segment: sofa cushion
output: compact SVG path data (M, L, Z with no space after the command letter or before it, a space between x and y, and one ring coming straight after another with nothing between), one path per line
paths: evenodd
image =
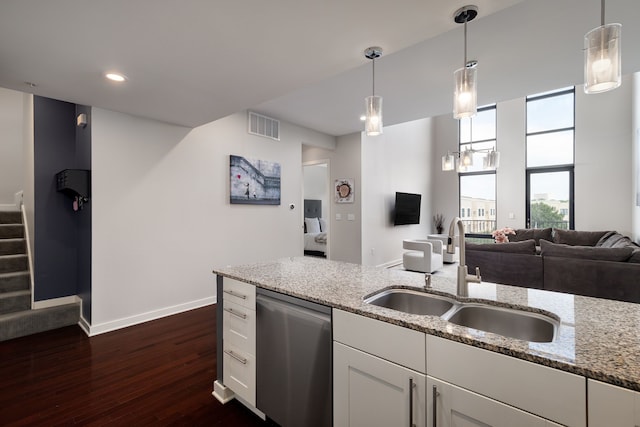
M495 243L480 244L470 243L465 243L465 248L467 251L471 250L495 252L502 252L518 254L528 254L535 255L536 251L536 243L534 239L530 239L525 241L517 242Z
M542 240L541 242L541 253L542 257L559 257L581 259L624 262L629 259L633 251L632 247L616 248L602 248L587 246L578 246L554 243Z
M627 262L632 263L640 263L640 249L635 249L632 253L631 257L629 258Z
M597 246L607 248L617 248L622 247L633 246L633 242L628 237L615 232L612 234L603 236L596 245Z
M515 235L508 235L509 239L509 242L517 242L534 239L537 246L539 243L540 239L551 241L553 240L552 233L552 228L546 228L542 229L515 229Z
M598 242L609 231L581 231L571 230L553 229L553 243L564 244L578 246L595 246Z

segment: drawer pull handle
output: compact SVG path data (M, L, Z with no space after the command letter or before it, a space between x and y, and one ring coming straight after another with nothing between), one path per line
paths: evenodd
M229 355L229 356L246 365L247 363L247 359L242 357L238 355L234 352L230 350L224 350L225 353Z
M224 310L232 315L233 315L242 319L246 319L247 317L247 315L246 314L235 311L231 308L224 308Z
M245 300L247 299L247 296L230 290L223 290L223 292L235 297Z

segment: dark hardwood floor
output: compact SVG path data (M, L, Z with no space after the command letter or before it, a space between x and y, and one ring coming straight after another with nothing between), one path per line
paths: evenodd
M89 338L77 325L0 343L0 426L35 425L51 426L62 425L133 426L147 425L224 426L266 426L264 422L235 400L222 406L211 394L216 373L216 356L215 305L214 305Z

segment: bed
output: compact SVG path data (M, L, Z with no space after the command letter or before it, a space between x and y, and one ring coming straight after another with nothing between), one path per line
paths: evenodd
M322 200L304 199L304 255L326 257L327 245L327 223L322 217Z

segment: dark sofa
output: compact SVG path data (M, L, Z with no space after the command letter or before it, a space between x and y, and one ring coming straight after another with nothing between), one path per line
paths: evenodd
M637 303L640 302L640 247L628 238L614 231L573 231L552 229L536 229L516 230L516 236L510 235L508 243L473 244L466 242L466 264L471 272L478 266L484 281L520 286Z

